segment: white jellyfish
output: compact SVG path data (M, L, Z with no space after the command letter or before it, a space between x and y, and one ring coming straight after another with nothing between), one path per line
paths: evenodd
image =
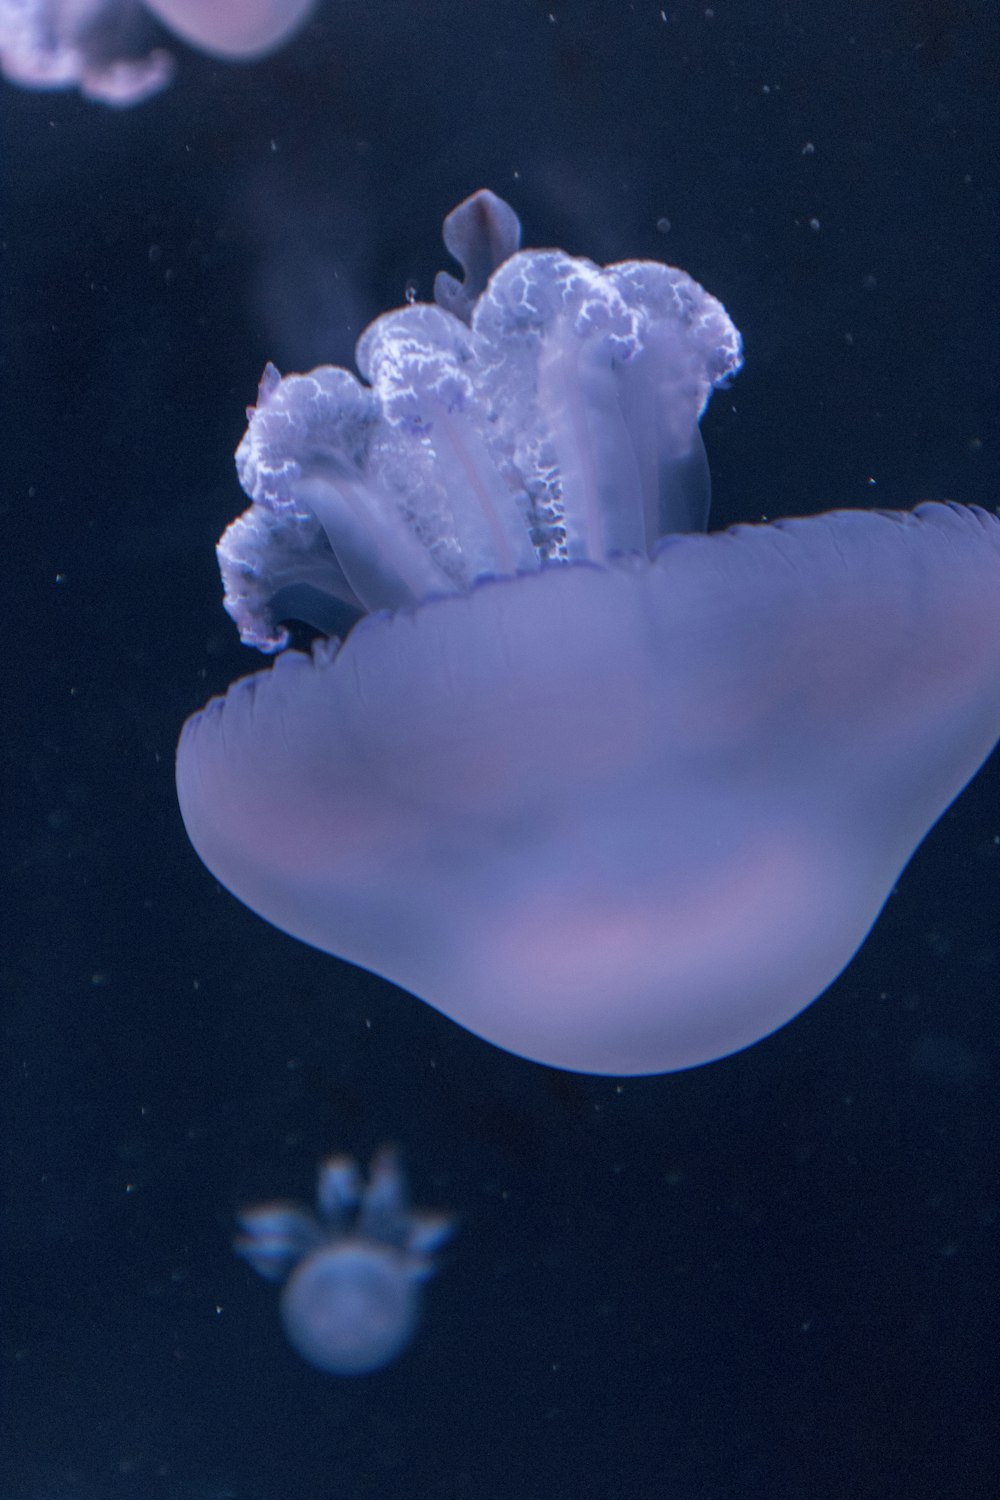
M8 79L29 88L54 89L77 86L85 97L115 106L137 104L162 89L173 75L173 58L164 48L147 46L151 29L147 11L191 46L222 59L254 59L275 50L306 22L316 0L6 0L0 0L0 70Z
M741 339L722 305L681 270L642 260L601 267L558 251L520 251L514 213L484 191L452 212L444 234L467 279L439 278L436 305L416 304L379 318L358 341L359 380L342 368L264 379L236 463L251 504L218 548L228 608L246 642L279 655L273 669L243 679L188 722L179 745L176 780L187 833L210 871L252 909L296 937L385 976L497 1045L547 1064L598 1073L651 1073L702 1064L760 1040L809 1005L853 957L918 843L991 752L1000 734L1000 517L972 507L930 502L909 513L847 511L706 535L710 489L698 422L712 392L740 367ZM326 635L307 652L288 649L287 619L307 621Z
M419 1315L421 1285L434 1271L433 1255L453 1233L452 1217L413 1210L408 1206L406 1181L394 1150L385 1147L373 1158L366 1186L354 1160L341 1156L324 1161L318 1173L317 1216L297 1204L259 1204L238 1216L242 1231L235 1248L261 1276L274 1281L287 1278L281 1298L282 1319L289 1341L304 1359L325 1372L346 1375L377 1371L400 1354L413 1335Z

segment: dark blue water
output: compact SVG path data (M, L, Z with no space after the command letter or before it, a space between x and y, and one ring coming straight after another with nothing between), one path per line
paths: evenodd
M266 358L286 369L349 360L355 336L377 311L431 291L444 212L486 184L515 204L530 240L602 259L652 255L685 267L723 300L746 339L746 369L705 418L718 524L853 505L907 506L929 497L998 504L997 21L985 0L894 0L882 5L659 4L331 0L297 43L257 67L229 68L186 53L173 88L132 112L0 87L0 499L5 557L3 943L0 1499L499 1500L731 1500L924 1500L991 1494L997 1335L996 1013L1000 982L1000 766L995 758L925 842L860 955L825 997L777 1036L734 1058L685 1074L625 1083L560 1074L499 1053L387 984L284 938L219 890L188 846L173 799L173 748L182 719L254 662L223 615L212 547L242 501L231 459ZM310 1196L316 1161L334 1148L366 1156L384 1140L401 1146L417 1200L461 1216L413 1347L383 1374L339 1382L302 1364L282 1339L273 1292L231 1253L234 1211L268 1195Z

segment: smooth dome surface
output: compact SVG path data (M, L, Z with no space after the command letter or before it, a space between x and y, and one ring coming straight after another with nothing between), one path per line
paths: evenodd
M310 657L291 651L188 721L178 752L178 790L187 832L205 864L246 904L292 935L393 979L489 1041L548 1064L601 1073L648 1073L700 1064L750 1044L788 1020L828 986L858 948L915 846L988 755L1000 734L1000 520L980 510L929 503L911 514L851 512L666 541L652 562L634 557L608 566L556 565L359 623L339 650L321 643Z
M281 1294L282 1319L289 1340L302 1357L320 1369L340 1375L361 1374L382 1368L399 1354L412 1337L419 1309L419 1283L409 1276L399 1255L386 1248L346 1243L317 1253L302 1262L293 1272Z
M303 24L315 7L316 0L143 0L148 9L158 16L173 32L202 51L229 58L248 58L268 53L286 41Z

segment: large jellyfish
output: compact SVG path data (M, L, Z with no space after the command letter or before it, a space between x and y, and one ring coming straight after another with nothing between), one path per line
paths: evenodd
M173 74L173 60L165 49L147 47L148 11L178 36L208 54L227 59L248 59L264 55L282 44L302 25L314 7L316 0L0 0L0 70L12 81L34 89L77 87L86 97L116 106L134 105L162 89Z
M697 424L712 390L737 372L741 342L723 307L681 271L646 261L601 267L554 251L517 252L520 225L506 204L479 192L446 220L445 242L466 268L465 284L439 277L436 305L413 305L378 319L361 337L356 356L367 385L340 368L284 378L268 368L236 460L251 506L219 543L227 606L246 642L282 655L188 721L177 754L178 795L189 837L206 865L244 903L289 934L387 977L494 1044L545 1063L593 1073L640 1074L683 1068L727 1055L768 1035L825 990L857 951L914 848L983 762L1000 736L1000 518L979 509L929 502L909 513L845 511L706 535L709 483ZM323 632L308 651L287 649L286 619L304 620Z

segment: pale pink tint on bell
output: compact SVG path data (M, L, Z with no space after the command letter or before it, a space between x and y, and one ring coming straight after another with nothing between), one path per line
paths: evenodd
M243 58L265 55L284 43L300 28L315 8L316 0L142 0L146 7L183 40L205 52L222 57Z

